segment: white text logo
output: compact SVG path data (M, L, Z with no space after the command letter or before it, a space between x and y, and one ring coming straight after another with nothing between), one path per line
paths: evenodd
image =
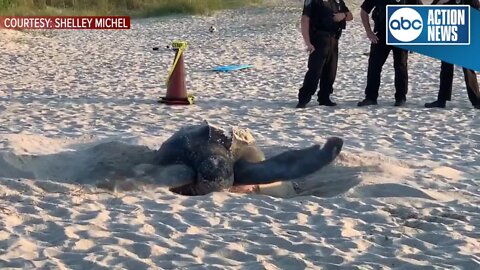
M421 15L415 10L411 8L400 8L393 13L390 17L388 22L388 26L389 30L393 37L399 41L404 42L410 42L416 39L421 35L423 28L423 20Z

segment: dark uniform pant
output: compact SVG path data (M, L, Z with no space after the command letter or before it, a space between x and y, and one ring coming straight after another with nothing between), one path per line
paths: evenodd
M453 79L454 71L454 65L442 61L441 65L440 80L440 87L438 95L438 100L443 102L451 100ZM476 75L475 71L469 69L463 68L464 77L468 95L469 99L474 107L480 105L480 93L479 86Z
M330 95L333 93L333 87L336 77L338 61L338 40L334 35L326 34L315 37L315 40L312 40L312 44L315 48L314 52L309 55L308 64L308 70L304 78L303 86L299 89L298 98L299 102L305 104L309 102L319 86L318 97L318 101L328 100Z
M379 43L371 44L369 60L368 64L367 83L365 90L366 99L376 101L379 95L379 91L381 80L381 73L384 65L391 51L393 52L395 77L395 101L401 101L406 100L406 96L408 91L408 70L407 66L408 58L408 51L395 47L386 44L384 40L380 39Z

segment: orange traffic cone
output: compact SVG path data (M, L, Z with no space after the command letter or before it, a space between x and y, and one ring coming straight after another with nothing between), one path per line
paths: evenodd
M165 97L162 97L159 103L170 105L189 105L193 104L194 100L193 96L187 94L186 83L186 75L184 61L183 52L186 46L186 42L174 42L172 45L173 50L176 52L172 67L169 74L167 78L167 92Z

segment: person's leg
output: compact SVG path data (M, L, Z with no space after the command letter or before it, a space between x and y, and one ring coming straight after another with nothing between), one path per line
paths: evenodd
M408 51L398 48L394 47L392 48L394 61L395 79L395 106L401 106L405 104L406 100L406 96L408 92Z
M446 105L446 101L451 100L454 69L454 65L446 62L441 61L440 82L440 86L438 94L437 100L433 102L425 104L425 107L430 108L438 107L443 109Z
M297 108L304 108L310 101L312 96L316 92L326 59L328 55L328 46L326 38L321 37L319 41L314 43L315 50L309 55L308 64L308 69L304 78L303 86L299 89L298 96L298 101Z
M365 99L357 104L359 106L376 105L377 103L378 94L381 81L381 74L383 66L387 59L390 52L390 48L384 43L380 43L374 44L372 42L370 49L370 54L368 63L367 80L367 84L365 90Z
M480 93L479 86L476 74L474 70L463 68L464 76L467 89L468 97L472 104L475 108L480 109Z
M322 72L320 84L320 89L318 93L318 99L319 105L336 106L336 104L330 100L330 96L333 92L333 86L335 82L337 72L338 64L338 41L335 37L331 37L330 42L329 53Z
M444 102L449 101L451 101L454 70L454 65L446 62L442 62L441 66L440 81L440 87L437 100Z

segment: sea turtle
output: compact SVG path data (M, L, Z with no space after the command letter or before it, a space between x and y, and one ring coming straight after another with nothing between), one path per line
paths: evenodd
M171 178L178 178L178 186L172 187L170 191L184 195L204 195L212 192L231 189L236 189L240 186L259 185L282 181L289 181L312 174L332 162L339 154L343 145L343 140L337 137L328 138L323 148L317 144L303 149L286 151L267 159L262 152L256 145L251 133L245 129L237 128L227 131L206 122L200 124L183 127L164 142L156 152L154 162L162 168L163 174Z

